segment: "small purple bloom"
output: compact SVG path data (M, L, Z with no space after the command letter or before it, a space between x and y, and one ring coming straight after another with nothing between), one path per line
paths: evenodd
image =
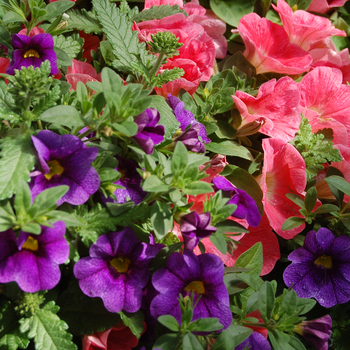
M91 245L89 253L90 256L80 259L76 264L74 268L74 275L78 279L81 290L90 297L100 297L103 301L105 308L110 312L119 312L122 310L129 312L136 312L141 308L142 290L146 285L149 277L148 263L153 259L159 250L156 246L144 243L139 241L131 228L125 228L121 231L108 233L99 237L96 243Z
M210 226L211 218L210 212L199 214L195 211L186 215L181 218L181 224L180 228L184 241L185 245L185 249L192 250L196 247L200 239L208 237L213 233L217 231L216 227Z
M223 281L224 271L224 265L218 256L208 253L197 256L191 251L185 250L183 254L176 252L171 254L168 258L166 263L166 267L162 268L155 272L152 278L152 283L154 287L159 293L151 302L150 310L153 317L157 318L162 315L172 315L180 324L182 317L178 298L180 293L183 297L194 295L194 304L201 297L194 309L192 321L202 318L217 317L225 330L232 323L232 313L230 309L229 295Z
M259 226L261 218L258 208L253 198L246 193L245 191L235 187L223 176L219 176L212 180L217 189L227 193L231 198L227 204L236 204L237 207L232 216L241 219L246 219L249 225L253 227Z
M235 350L243 350L247 349L254 350L271 350L271 346L267 339L261 334L257 332L253 332L248 338L235 348Z
M61 276L60 269L58 265L63 263L68 259L69 253L69 245L64 237L66 229L65 223L61 221L54 222L53 228L42 226L42 231L40 235L32 235L22 231L17 240L14 231L10 230L0 233L0 283L6 283L15 281L24 292L33 293L42 290L46 290L54 288L58 283Z
M86 202L90 196L98 190L100 184L100 180L96 171L91 165L92 161L97 157L98 147L86 147L82 141L77 137L73 135L59 135L48 130L44 130L39 132L37 136L32 136L32 140L37 152L42 172L33 178L31 188L33 198L45 189L61 185L69 185L69 191L57 202L60 206L64 201L74 205L80 205Z
M314 320L308 321L304 321L294 327L293 331L301 335L313 345L315 349L322 350L328 350L328 340L332 332L331 331L332 323L332 319L330 315L326 315L322 317Z
M151 108L146 110L137 116L134 121L138 126L138 130L136 135L133 138L141 147L147 154L151 154L154 149L154 145L161 143L164 139L165 130L163 125L157 125L160 119L160 114L155 108Z
M297 249L287 257L293 263L287 267L284 272L283 277L285 284L295 290L299 297L304 298L314 298L324 307L331 307L337 304L347 303L350 299L350 237L346 235L335 237L333 233L326 228L320 228L317 233L313 231L308 232L305 239L303 247Z
M54 50L54 42L52 37L49 33L36 34L32 37L15 33L12 37L12 48L13 46L12 61L5 73L13 75L15 68L19 70L23 67L35 66L34 68L40 67L41 63L48 59L51 65L51 74L54 75L58 73L57 60L57 56Z
M199 153L204 153L205 151L205 145L199 139L200 124L198 123L192 126L179 136L175 139L175 142L181 141L189 151Z

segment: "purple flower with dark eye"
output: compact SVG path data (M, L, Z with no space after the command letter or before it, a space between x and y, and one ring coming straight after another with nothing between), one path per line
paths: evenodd
M253 332L249 337L240 344L234 348L236 349L234 350L243 350L247 349L254 350L271 350L271 346L267 339L261 334L257 332Z
M332 332L331 331L332 323L332 319L330 315L326 315L322 317L314 320L304 321L294 327L293 331L303 336L309 343L313 345L315 349L320 350L328 350L328 340Z
M226 194L231 197L227 204L236 204L237 207L232 216L241 219L246 219L249 225L253 227L259 226L261 218L258 208L253 198L246 193L245 191L235 187L223 176L219 176L212 180L217 189L223 191L224 195Z
M157 125L160 119L160 114L155 108L151 108L146 110L137 116L134 121L138 126L138 130L136 135L133 138L141 147L147 154L151 154L154 149L154 145L161 143L164 139L165 130L163 125Z
M70 190L57 202L60 206L64 201L74 205L80 205L86 202L90 196L98 190L100 184L100 180L96 171L91 165L92 161L96 158L98 151L98 147L86 147L82 141L77 137L73 135L59 135L48 130L44 130L39 132L37 136L32 136L32 141L37 152L42 172L33 178L31 186L32 197L34 197L47 188L63 185L68 185Z
M24 292L33 293L42 290L46 290L54 288L58 283L61 276L60 269L58 265L63 263L68 259L69 253L69 246L64 237L66 229L65 223L61 221L57 221L50 227L42 226L42 232L38 235L32 235L22 231L17 239L13 229L0 233L0 283L7 283L15 281Z
M208 237L213 233L217 231L216 227L210 226L211 218L210 212L199 214L195 211L186 215L181 218L181 224L180 228L184 241L185 245L185 249L192 250L196 247L200 239Z
M285 284L295 290L300 298L314 298L324 307L331 307L337 304L347 303L350 299L350 237L346 235L335 237L333 233L326 228L320 228L317 233L313 231L308 232L305 239L303 247L297 249L287 257L293 263L287 267L284 272L283 277Z
M80 259L76 264L74 268L74 275L78 279L81 290L90 297L100 297L103 301L105 307L108 311L116 313L122 310L129 312L136 312L141 308L142 290L146 285L149 277L148 263L152 260L160 249L156 246L140 242L135 235L131 228L125 228L121 231L108 233L99 237L96 243L91 245L89 253L90 256Z
M194 295L194 304L198 301L194 309L192 320L211 317L217 317L225 330L232 323L232 314L230 307L229 296L223 280L224 272L224 267L223 263L217 255L207 253L197 256L191 251L185 250L183 254L176 252L171 254L167 259L166 266L155 272L152 278L152 283L154 287L159 293L151 302L150 310L153 317L157 318L162 315L172 315L180 324L182 317L178 298L180 293L184 297Z
M48 59L51 65L51 74L54 75L58 73L57 60L57 56L54 50L54 42L52 37L49 33L36 34L32 37L15 33L12 37L12 45L13 49L12 56L12 61L5 73L13 75L15 68L19 70L23 67L35 66L34 68L40 67L41 63Z

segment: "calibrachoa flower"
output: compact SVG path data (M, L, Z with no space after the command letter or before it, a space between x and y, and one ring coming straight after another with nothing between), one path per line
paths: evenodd
M146 285L149 277L148 263L153 259L159 250L156 246L144 243L139 241L131 228L124 228L122 231L105 234L99 237L96 243L91 245L89 252L90 256L80 259L74 267L74 275L78 279L81 290L90 297L100 297L103 301L105 307L108 311L116 313L122 310L129 312L135 312L139 310L141 306L142 290Z
M314 320L308 321L304 321L294 327L293 331L301 335L306 339L318 350L328 350L328 340L332 332L331 331L332 323L332 319L330 315L326 315L322 317Z
M133 138L141 147L147 154L151 154L154 149L154 145L161 143L164 139L165 130L163 125L159 125L160 115L158 111L153 108L149 108L137 116L134 121L138 125L138 129L137 133Z
M68 185L70 190L57 202L60 206L64 201L74 205L80 205L86 202L90 196L98 190L100 184L100 180L96 171L91 165L92 161L96 158L98 151L98 147L86 147L82 141L77 137L73 135L59 135L48 130L44 130L39 132L37 136L32 136L32 141L37 152L41 168L41 173L33 178L31 186L31 190L33 198L45 189L61 185Z
M91 64L73 59L72 61L72 65L67 68L67 73L65 76L68 83L71 84L73 90L76 90L76 87L79 80L85 84L89 81L101 81L101 73L97 74L95 69Z
M0 233L0 283L6 283L15 281L24 292L33 293L42 290L46 290L54 288L59 282L61 275L60 269L58 265L63 263L68 259L69 253L69 245L64 237L66 229L65 223L61 221L57 221L50 227L42 226L42 232L38 235L32 235L22 231L17 239L13 229Z
M48 59L51 65L51 74L54 75L58 73L57 60L57 56L54 50L54 42L52 36L47 33L34 35L33 37L17 34L12 35L12 48L13 46L12 60L9 67L5 73L13 75L15 68L19 70L23 67L35 66L35 68L40 67L41 63Z
M154 287L159 293L151 302L150 310L153 317L157 318L162 315L171 315L175 317L178 322L181 322L181 312L178 298L180 293L185 297L194 294L194 303L200 298L194 310L192 320L211 317L217 317L225 330L232 323L232 313L230 310L229 296L223 280L224 270L224 266L220 258L212 254L204 254L197 256L191 251L186 250L183 254L176 252L170 255L167 260L166 266L155 272L152 278L152 283Z
M184 240L185 245L185 249L192 250L196 247L198 243L201 238L209 237L213 233L217 231L217 229L210 225L211 219L210 212L199 214L194 211L186 215L181 218L181 225L180 229Z
M183 133L175 139L175 142L181 141L186 147L188 151L199 153L204 153L205 151L205 147L204 143L200 141L199 137L202 130L201 125L198 123L193 125L189 128Z
M261 334L257 332L253 332L248 338L235 348L235 350L243 350L247 349L254 350L271 350L271 346L267 339Z
M312 231L308 232L305 239L303 247L297 249L287 257L293 262L284 270L283 279L287 286L293 288L301 298L315 298L323 307L331 307L337 304L347 303L350 299L350 258L349 254L350 244L350 237L346 235L335 237L333 233L326 228L320 228L318 232Z

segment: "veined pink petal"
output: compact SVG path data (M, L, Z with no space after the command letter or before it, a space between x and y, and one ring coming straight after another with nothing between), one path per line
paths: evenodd
M329 19L324 17L314 15L303 10L298 10L294 12L284 0L278 0L277 5L278 6L272 5L274 9L278 12L282 21L284 28L289 36L290 42L296 44L308 52L311 44L330 36L346 36L345 32L334 27Z
M183 0L145 0L145 2L144 9L148 9L152 7L153 6L169 5L172 6L177 5L181 8L183 8Z
M67 68L67 72L68 74L73 73L86 74L91 76L92 78L97 79L98 79L98 74L97 74L95 69L91 64L73 59L72 61L72 65Z
M340 7L344 5L347 0L313 0L309 6L307 10L313 12L324 14L331 10L332 8L336 7Z
M289 141L293 139L300 126L300 114L299 105L300 95L298 91L298 85L289 77L284 77L277 81L273 79L261 85L257 96L255 97L241 91L237 91L232 97L242 117L242 122L241 127L259 118L263 118L268 122L258 131L271 137L281 139L285 141Z
M300 74L309 70L313 58L305 51L298 46L289 42L288 35L282 27L264 18L260 18L256 13L250 13L242 18L239 23L238 28L240 34L244 42L246 49L243 54L247 59L256 69L257 74L261 74L267 72L273 72L285 74Z

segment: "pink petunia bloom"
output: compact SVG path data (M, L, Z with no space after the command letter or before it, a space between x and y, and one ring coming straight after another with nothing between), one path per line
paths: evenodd
M257 96L255 97L238 90L232 98L242 117L242 122L238 130L238 134L248 123L252 123L257 120L264 121L263 126L258 131L271 137L280 139L288 142L293 139L300 126L300 115L299 104L300 96L297 83L289 77L283 77L277 81L273 79L261 85Z
M72 64L69 68L68 66L66 77L68 83L72 85L72 89L75 90L78 82L79 81L83 82L85 84L89 81L101 81L101 73L97 74L95 69L91 64L73 59Z
M350 86L342 84L343 78L341 71L335 68L323 67L318 67L305 75L299 84L300 96L300 110L309 121L313 132L326 128L331 128L333 131L333 140L334 144L350 145L348 134L350 130L350 121L349 117L350 109Z
M0 57L0 73L1 73L5 74L10 64L10 60L8 58ZM8 80L6 79L5 78L5 83L8 84Z
M344 5L347 0L312 0L312 1L307 10L313 12L324 14L336 7L340 7Z
M29 36L32 37L38 34L42 34L46 32L41 28L36 26L37 27L35 27L30 31ZM25 28L21 30L18 33L18 34L23 35L27 35L27 29Z
M90 63L92 62L91 51L92 50L97 51L100 45L100 40L98 36L91 33L92 34L87 34L83 31L79 31L79 36L83 38L84 40L84 44L82 48L84 50L83 53L83 58L86 58L86 62Z
M303 10L298 10L294 12L288 4L283 0L278 0L277 5L278 6L272 5L274 9L278 12L282 21L284 28L287 33L291 43L293 43L299 46L304 50L309 51L311 44L331 36L346 36L345 32L334 27L329 19L319 16L314 15Z
M250 13L241 18L238 26L238 30L244 42L246 48L243 54L246 58L256 69L257 74L272 72L291 75L300 74L309 70L312 62L312 56L297 45L290 43L287 33L281 26L261 17L254 13Z
M152 7L153 6L157 6L168 5L172 6L177 5L181 8L183 8L183 0L145 0L145 2L144 9L148 9Z
M299 207L286 197L287 192L297 194L302 198L306 183L305 161L297 150L290 144L278 139L263 139L262 144L264 152L264 161L262 174L258 180L263 192L263 197L262 201L265 213L270 224L276 233L286 239L291 239L305 228L305 223L288 231L282 231L282 225L289 217L294 216L302 217L299 211Z

